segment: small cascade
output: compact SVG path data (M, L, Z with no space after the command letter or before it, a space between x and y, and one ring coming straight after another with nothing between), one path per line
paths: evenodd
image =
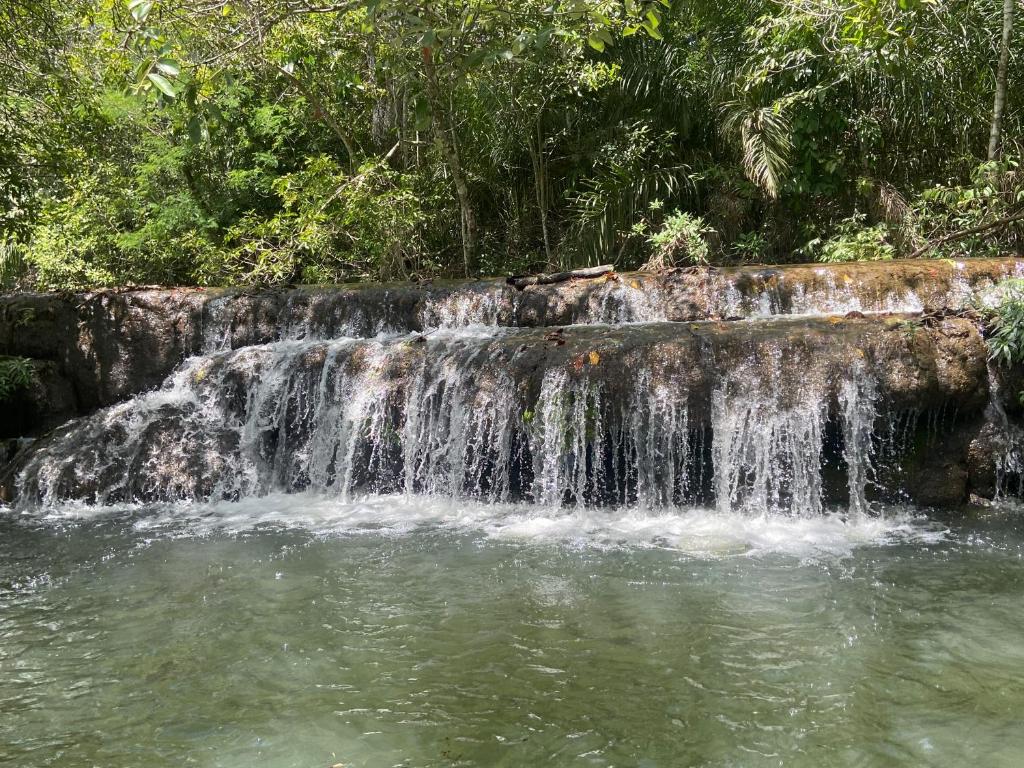
M828 417L826 397L820 383L803 381L790 382L788 390L778 384L778 362L776 358L768 382L745 367L732 371L715 391L712 408L713 454L717 508L723 514L737 509L756 510L772 513L792 509L812 516L822 512L821 463L825 426Z
M278 341L193 358L161 388L67 426L25 464L18 481L23 502L51 505L71 497L98 504L179 499L232 499L308 489L345 498L364 493L400 492L469 497L492 501L530 500L541 506L627 504L651 510L713 502L722 513L817 515L828 503L821 476L830 423L838 422L848 471L850 508L855 515L867 513L866 488L871 469L876 389L860 366L836 384L820 372L810 375L784 342L756 346L739 366L725 365L715 374L718 353L697 351L698 361L654 354L644 345L624 363L630 378L603 369L602 351L539 356L537 331L469 327L394 337ZM674 338L672 324L635 327L664 339Z
M586 324L591 323L614 324L645 323L664 321L668 319L667 303L668 299L663 290L655 282L645 286L632 279L625 278L617 280L603 282L600 287L589 295L586 307L574 317L573 324Z
M471 325L512 325L511 319L515 314L515 293L507 286L491 286L476 290L453 290L447 293L436 295L428 295L422 303L418 312L418 322L423 329L428 330L465 327Z
M833 270L819 269L815 275L816 279L811 285L799 284L794 286L790 303L790 312L797 315L864 313L915 313L923 311L923 304L919 296L911 287L903 286L897 290L890 290L879 296L862 296L851 279L838 279Z
M66 424L24 452L3 485L25 509L77 500L100 505L168 500L229 500L306 491L347 499L378 493L428 494L493 502L531 502L543 508L621 505L653 511L700 505L721 514L815 516L839 509L852 516L870 515L880 502L915 498L903 485L911 482L942 503L966 497L967 485L937 483L928 454L941 454L953 431L999 425L984 449L995 453L998 492L1007 492L1024 477L1024 434L1000 405L994 372L984 372L984 344L970 320L954 319L922 323L906 317L862 317L860 313L920 308L939 295L960 303L981 300L1010 265L953 266L938 262L918 265L900 289L875 265L849 266L857 281L838 269L817 266L738 271L713 270L604 278L521 290L497 281L219 293L201 301L201 325L187 348L200 353L181 364L158 388ZM937 273L934 285L919 275Z
M203 309L201 335L201 352L208 354L231 348L231 316L230 312L232 296L218 296L206 302Z
M1019 497L1024 495L1024 429L1017 423L1010 419L1003 404L1000 383L1000 377L989 360L990 399L987 407L988 423L991 428L990 440L993 444L994 476L994 497L998 499L1013 496Z
M873 460L876 455L876 423L879 418L879 395L876 381L865 369L862 362L853 367L852 375L842 381L839 388L838 400L843 442L843 458L846 466L849 511L855 515L863 515L869 512L867 492L869 484L873 478Z
M599 379L574 375L563 369L552 369L545 373L535 411L531 410L528 437L533 463L532 498L541 505L554 506L564 503L595 503L604 500L636 504L649 510L693 501L694 484L692 460L694 456L686 391L656 379L648 370L640 369L626 399L608 393Z

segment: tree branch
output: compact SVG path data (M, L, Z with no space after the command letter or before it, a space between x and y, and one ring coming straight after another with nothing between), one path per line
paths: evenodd
M278 66L278 71L291 81L306 97L327 124L344 145L349 156L349 162L350 170L354 168L357 157L356 152L351 140L337 121L327 110L313 91L298 77L283 67Z
M911 253L909 258L916 258L928 251L946 243L965 238L975 234L981 234L996 229L1003 228L1018 221L1024 220L1024 209L1016 213L989 223L950 233L927 243Z

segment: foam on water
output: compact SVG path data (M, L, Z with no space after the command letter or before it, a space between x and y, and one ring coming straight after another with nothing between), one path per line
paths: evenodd
M406 536L432 532L483 537L487 540L593 549L664 549L699 558L714 558L779 554L806 560L847 557L859 546L903 544L932 544L946 540L948 529L906 508L894 508L879 516L850 515L834 511L813 517L728 514L705 508L674 508L653 512L634 507L605 509L580 508L569 509L528 504L488 503L430 495L369 495L346 501L322 494L309 492L297 494L275 494L233 502L124 505L105 507L73 503L51 508L35 520L48 525L127 519L137 531L158 536L243 535L271 528L302 530L321 537L365 535Z

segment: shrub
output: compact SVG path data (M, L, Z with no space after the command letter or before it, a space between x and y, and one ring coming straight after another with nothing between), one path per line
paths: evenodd
M750 263L763 261L769 253L770 245L768 239L758 232L748 232L740 235L732 245L732 249L735 255L740 261Z
M801 252L825 263L842 263L860 261L891 260L896 255L896 251L889 239L889 231L883 223L865 227L863 214L858 213L841 221L836 228L835 234L827 240L814 239L805 245Z
M694 264L707 264L710 254L710 249L706 238L714 232L700 216L694 216L686 212L675 212L666 218L660 230L650 235L647 240L654 250L644 269L651 270L665 269L685 263Z
M1008 366L1024 362L1024 279L1008 279L999 284L998 289L1000 298L997 304L987 311L987 343L991 359Z

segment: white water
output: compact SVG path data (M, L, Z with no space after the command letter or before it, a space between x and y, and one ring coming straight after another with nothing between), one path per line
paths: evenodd
M155 535L198 536L217 534L242 535L269 528L303 530L323 537L373 535L403 536L430 531L539 545L549 544L593 549L646 548L667 549L700 558L785 554L807 560L848 556L856 547L869 544L933 544L945 540L949 530L908 510L893 509L878 517L850 517L834 513L811 517L729 514L702 508L672 509L653 514L636 508L567 510L529 504L487 503L427 495L372 495L345 501L319 493L275 494L260 498L250 498L235 502L162 504L149 506L121 505L110 507L70 504L48 510L40 519L53 525L126 517L138 531Z
M100 505L133 500L234 499L307 489L349 499L367 492L421 493L502 502L524 498L546 507L624 502L655 510L700 503L705 485L715 489L719 513L820 515L824 508L821 468L828 420L836 418L845 436L851 506L858 513L868 512L864 489L871 472L875 385L860 366L846 373L837 393L833 382L811 377L799 362L790 362L785 342L758 345L748 364L720 371L708 425L693 416L687 381L640 365L629 370L630 381L613 383L601 370L600 355L565 364L546 362L537 395L509 362L519 341L536 337L513 330L470 326L422 336L275 342L191 359L160 389L98 413L74 426L32 457L19 478L25 497L51 507L69 497L90 498ZM769 370L754 360L767 355L775 361ZM833 415L828 404L837 396L842 407ZM706 467L705 450L710 445L713 465ZM711 357L694 365L715 366Z

